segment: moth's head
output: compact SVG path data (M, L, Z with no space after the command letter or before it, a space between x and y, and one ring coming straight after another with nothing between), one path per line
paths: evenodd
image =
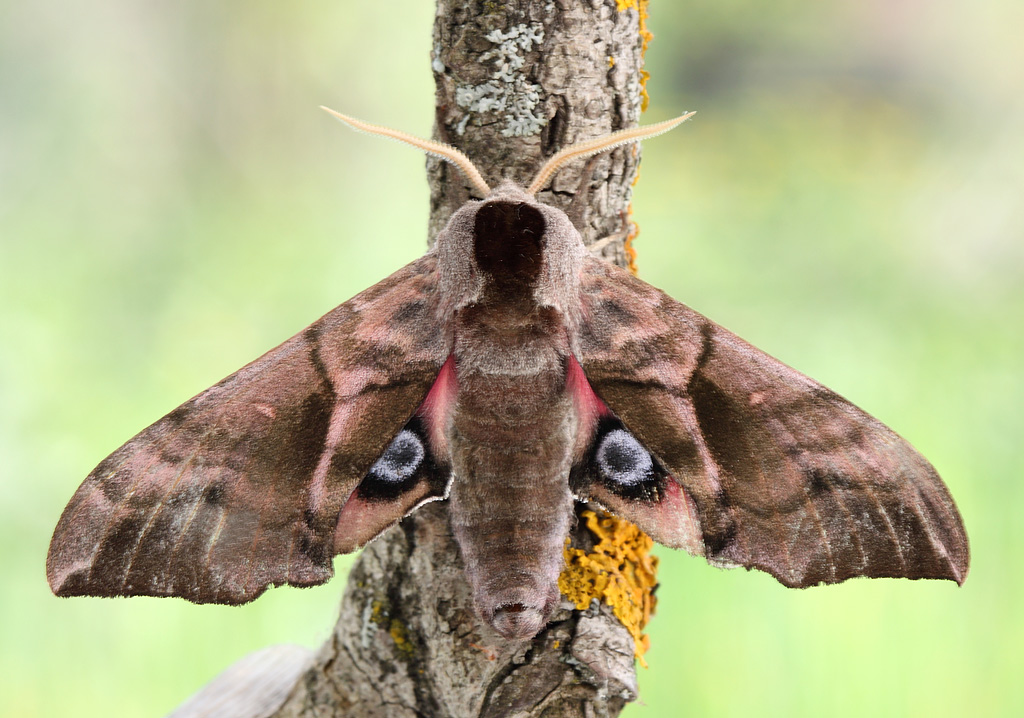
M450 310L455 311L480 300L487 292L496 292L498 296L531 299L539 306L551 306L567 314L577 303L573 299L578 290L579 274L586 251L581 237L564 212L540 202L525 190L510 182L503 182L480 201L471 201L456 211L437 239L441 294Z

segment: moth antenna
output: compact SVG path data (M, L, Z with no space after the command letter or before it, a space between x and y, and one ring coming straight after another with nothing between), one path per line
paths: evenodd
M428 154L449 162L458 168L477 190L485 197L490 194L491 190L479 171L464 153L449 145L429 140L422 139L404 132L366 122L344 115L322 105L322 109L357 131L382 136L408 144L421 150Z
M617 147L621 145L646 139L668 132L692 116L696 112L689 112L675 118L651 125L634 127L618 131L608 135L577 143L562 149L545 163L527 189L527 193L533 195L545 186L551 175L567 162L575 159L588 157Z

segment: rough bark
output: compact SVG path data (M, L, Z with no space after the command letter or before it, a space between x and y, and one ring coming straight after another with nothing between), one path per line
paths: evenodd
M498 3L487 0L439 0L434 29L433 67L436 81L435 137L464 150L493 186L500 178L528 184L545 159L567 145L638 124L641 109L642 43L636 9L618 10L615 0L524 0ZM568 210L581 185L589 189L584 220L577 223L588 245L626 230L625 214L639 158L639 145L632 145L598 157L587 182L583 183L584 163L567 164L537 196L546 203ZM449 165L433 158L427 161L431 190L430 244L450 216L469 196L463 178ZM607 258L625 267L622 242L609 242L604 251Z
M476 619L456 546L451 537L444 504L433 504L366 549L352 571L335 632L277 716L391 716L397 718L421 716L572 716L597 715L615 715L636 693L632 639L610 613L598 608L582 612L562 608L536 639L507 642Z
M205 715L258 717L333 716L527 717L614 716L637 695L633 639L606 607L596 605L578 612L566 601L540 635L529 641L507 642L475 617L457 549L451 537L444 501L426 506L365 548L352 570L334 634L315 656L289 646L269 649L226 672L173 714L177 718ZM489 0L438 0L432 61L437 87L435 136L465 151L493 186L502 177L526 184L545 160L564 145L637 124L640 112L641 40L636 9L620 11L615 0L572 0L493 2ZM627 146L592 161L564 167L540 195L542 200L570 211L589 245L606 238L599 251L610 260L625 265L623 243L630 190L639 159L639 148ZM432 159L427 162L431 193L430 244L451 213L470 196L466 183L450 166ZM571 537L576 546L591 542L581 521Z

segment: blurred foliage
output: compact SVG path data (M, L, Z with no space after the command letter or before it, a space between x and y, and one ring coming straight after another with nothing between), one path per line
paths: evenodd
M693 122L647 145L635 202L641 275L760 346L839 391L903 433L934 462L960 504L973 542L973 571L964 588L931 582L861 581L805 591L788 591L763 574L712 569L699 560L664 550L649 669L641 672L642 700L627 715L1023 716L1024 578L1012 575L1024 544L1022 318L1024 314L1024 135L1021 131L1024 6L1012 0L965 4L916 0L849 3L653 0L649 121L697 108ZM320 643L331 627L344 580L311 590L277 589L245 608L199 607L173 600L57 600L46 588L43 566L48 537L65 502L92 466L137 430L423 251L427 204L422 158L406 149L349 133L316 109L321 103L425 136L431 130L433 94L429 67L431 3L401 0L385 3L143 2L42 0L0 5L0 545L5 575L0 592L0 711L9 716L161 715L237 657L272 642Z

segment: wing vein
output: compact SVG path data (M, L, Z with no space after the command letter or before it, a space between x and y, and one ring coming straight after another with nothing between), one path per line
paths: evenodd
M959 577L959 572L943 542L939 541L934 534L932 523L924 513L920 509L917 502L908 502L911 509L920 519L926 535L929 541L938 554L942 556L951 570L953 576ZM924 500L924 495L916 481L909 482L920 499Z

